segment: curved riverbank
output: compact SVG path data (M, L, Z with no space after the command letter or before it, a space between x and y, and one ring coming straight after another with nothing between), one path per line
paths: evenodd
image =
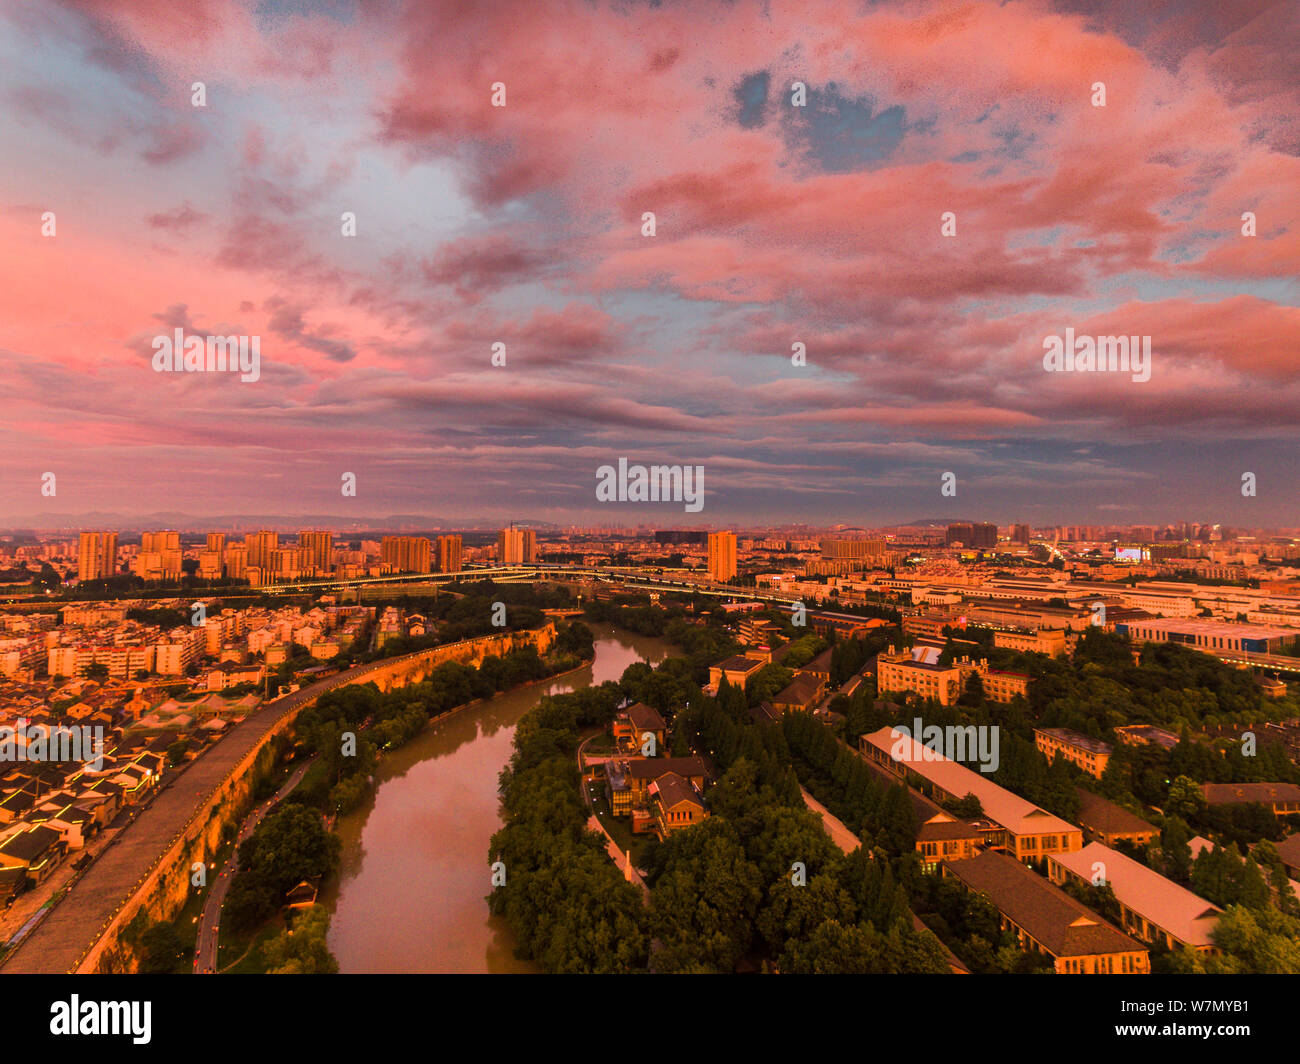
M501 826L497 789L498 775L511 756L515 724L544 696L615 680L635 661L659 662L678 651L662 639L641 636L606 625L593 625L597 650L593 663L446 713L408 743L387 755L379 766L373 791L360 808L338 819L335 829L343 841L342 865L334 883L321 897L334 911L328 943L343 973L438 972L531 972L537 967L513 957L513 942L502 921L489 916L485 899L491 888L486 856L492 834Z

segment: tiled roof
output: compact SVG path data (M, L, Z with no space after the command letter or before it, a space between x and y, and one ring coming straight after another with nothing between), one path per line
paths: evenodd
M654 780L668 773L674 773L687 778L707 775L706 767L700 758L692 756L677 758L641 758L628 761L628 773L632 778Z
M972 858L944 862L946 868L970 888L986 896L994 906L1056 957L1077 957L1141 951L1145 948L1071 896L1012 857L992 850Z
M1094 874L1094 864L1103 864L1106 881L1122 904L1183 942L1196 946L1211 945L1210 934L1222 910L1144 865L1100 843L1093 842L1074 853L1049 855L1048 861L1057 863L1090 882Z
M1090 791L1076 787L1076 791L1080 799L1080 808L1079 819L1083 827L1107 834L1146 832L1152 832L1157 830L1153 825L1125 809Z
M828 675L831 673L832 659L832 650L828 649L802 667L804 671L812 672L816 672Z
M685 779L673 772L668 772L655 780L651 785L651 790L657 794L660 802L666 810L685 802L689 802L703 808L703 801L699 794Z
M666 725L661 715L654 708L638 701L631 706L626 711L631 722L638 730L659 731L665 729Z
M37 826L13 836L0 847L0 851L10 857L30 861L44 854L48 849L59 841L58 832L45 827Z
M1201 788L1209 805L1226 804L1292 802L1300 801L1300 786L1294 784L1261 782L1251 783L1202 784Z
M986 776L939 755L914 739L887 726L863 738L897 762L940 787L949 794L959 798L971 793L977 797L986 816L1016 835L1073 832L1080 828L1055 816L995 783ZM907 756L902 760L894 757L895 744L902 744L901 751Z
M815 675L809 674L796 675L794 680L784 689L772 698L774 705L786 704L803 705L809 705L817 696L821 682Z
M762 666L763 662L760 659L737 655L726 659L714 666L728 672L743 671L748 671Z
M1277 851L1285 863L1293 867L1300 866L1300 833L1290 836L1276 844Z

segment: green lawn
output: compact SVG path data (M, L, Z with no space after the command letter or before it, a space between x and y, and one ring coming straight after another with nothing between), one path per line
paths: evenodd
M610 756L616 752L612 736L605 734L597 734L584 748L585 754L596 756Z
M633 863L636 866L649 836L637 836L632 833L630 818L613 816L610 811L604 794L598 794L594 799L594 814L613 839L616 845L625 852L631 852Z

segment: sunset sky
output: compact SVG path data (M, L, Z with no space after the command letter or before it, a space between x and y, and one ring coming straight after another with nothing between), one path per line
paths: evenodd
M1300 284L1300 6L1293 3L733 3L97 3L9 2L0 7L0 329L0 527L36 515L151 512L483 516L684 526L768 521L869 524L945 515L999 521L1118 523L1211 520L1237 525L1300 525ZM603 506L595 501L596 468L619 459L705 467L706 505L695 515L674 504ZM261 379L152 370L152 339L175 329L261 337ZM1044 372L1043 339L1065 331L1152 336L1152 377ZM1242 472L1258 474L1258 498L1241 498ZM957 498L939 495L943 472L957 473ZM357 497L340 497L341 473L357 474ZM807 84L807 107L791 106L792 82ZM40 495L45 471L57 473L57 497ZM356 213L357 236L341 235L342 212ZM956 236L940 235L943 212L956 213ZM506 84L506 107L491 106L492 83ZM490 364L495 341L507 344L507 366ZM807 366L791 365L792 343L806 344ZM191 106L193 82L205 83L206 107ZM44 211L56 214L56 236L41 235ZM1241 235L1245 211L1255 212L1257 236ZM656 213L656 235L642 236L644 211Z

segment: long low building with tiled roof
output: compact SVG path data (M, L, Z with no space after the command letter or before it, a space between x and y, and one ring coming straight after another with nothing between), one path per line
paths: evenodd
M1285 783L1257 782L1253 783L1207 783L1200 785L1203 794L1209 806L1258 803L1267 806L1276 816L1300 814L1300 785Z
M1075 790L1080 800L1079 820L1088 841L1097 841L1111 846L1120 839L1140 845L1148 843L1160 833L1155 826L1133 813L1093 792L1076 786Z
M979 799L984 817L1000 827L1001 833L987 837L988 844L1022 860L1041 858L1050 854L1078 851L1083 844L1081 829L1000 786L984 775L946 758L908 735L888 726L860 737L860 751L864 756L902 778L913 772L930 785L935 800L941 803L949 798L958 800L972 794Z
M1290 876L1294 878L1300 878L1300 833L1290 836L1278 843L1276 848Z
M1095 841L1076 853L1054 855L1047 860L1049 877L1060 884L1070 878L1089 884L1102 876L1120 904L1125 928L1146 942L1159 943L1171 950L1186 945L1200 952L1213 950L1212 932L1222 912L1219 908L1137 861Z
M1149 974L1149 950L1058 887L1007 855L987 850L969 859L943 862L943 874L960 882L966 889L986 898L1000 913L1002 927L1016 933L1022 949L1050 956L1057 974Z

